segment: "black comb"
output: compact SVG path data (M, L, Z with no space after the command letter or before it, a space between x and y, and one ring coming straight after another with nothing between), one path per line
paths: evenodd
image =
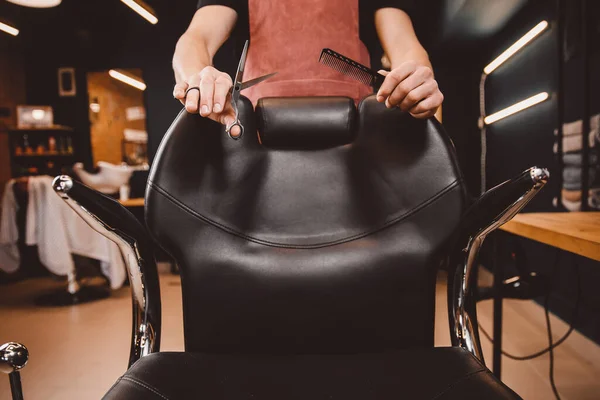
M319 61L323 64L332 68L340 72L369 86L377 86L381 84L385 78L384 76L363 65L328 48L322 50Z

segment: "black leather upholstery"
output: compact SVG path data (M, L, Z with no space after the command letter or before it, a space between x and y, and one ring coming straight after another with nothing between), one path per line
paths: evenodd
M489 400L514 399L519 397L499 381L467 351L459 348L436 348L432 349L407 350L373 354L283 356L251 356L215 355L188 353L158 353L141 359L116 383L106 396L104 400L140 400L219 399L294 400L392 400L402 399L419 400L432 399Z
M345 97L305 97L291 98L263 98L259 100L255 112L261 144L269 148L290 149L314 149L325 148L347 144L354 140L356 121L356 110L353 100Z
M356 136L351 144L318 150L290 149L269 149L258 142L251 103L243 97L239 105L247 134L239 141L230 140L218 123L182 112L169 130L160 147L151 172L146 202L146 221L156 240L177 260L181 270L186 351L237 354L353 354L433 345L435 278L466 205L464 187L451 143L436 120L418 121L396 109L388 110L371 96L362 102L357 113ZM320 114L341 112L337 102L330 110L324 103Z
M466 206L466 194L451 143L437 122L415 120L396 109L388 110L371 96L362 102L357 113L347 99L322 100L317 112L306 100L263 99L259 108L267 143L260 144L251 103L243 97L239 105L247 134L239 142L228 139L219 124L182 111L166 135L153 165L146 196L146 220L153 237L176 259L181 269L186 353L155 353L138 360L106 395L105 400L176 399L348 400L383 399L515 399L519 397L495 378L479 361L463 348L433 348L433 331L436 271L447 257ZM314 137L330 119L334 132L322 140ZM290 104L294 102L302 110L293 115ZM313 113L319 117L312 121L303 121Z

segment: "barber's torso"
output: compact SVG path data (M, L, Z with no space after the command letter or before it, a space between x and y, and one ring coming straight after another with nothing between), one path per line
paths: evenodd
M278 75L263 83L245 91L244 94L255 103L259 98L279 96L345 96L357 100L371 93L371 88L319 63L319 57L322 49L328 47L366 65L370 65L369 54L359 35L359 0L248 0L250 44L245 74L245 79L250 79L277 71Z

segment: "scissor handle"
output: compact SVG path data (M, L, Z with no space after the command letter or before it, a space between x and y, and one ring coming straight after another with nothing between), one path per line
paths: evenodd
M226 131L229 137L234 140L238 140L243 136L244 132L244 128L239 119L236 119L231 125L226 128ZM240 134L236 137L231 134L231 131L234 126L238 126L240 129Z

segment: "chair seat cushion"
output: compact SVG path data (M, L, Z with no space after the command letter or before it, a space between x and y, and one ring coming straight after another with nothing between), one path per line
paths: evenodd
M466 350L459 348L433 348L429 349L414 349L376 354L276 356L252 355L224 355L189 353L156 353L143 358L133 365L117 382L105 396L106 400L125 399L129 400L148 399L167 400L190 399L208 400L231 399L275 400L300 399L307 400L436 399L440 400L457 399L516 399L520 398L492 375L490 371Z

